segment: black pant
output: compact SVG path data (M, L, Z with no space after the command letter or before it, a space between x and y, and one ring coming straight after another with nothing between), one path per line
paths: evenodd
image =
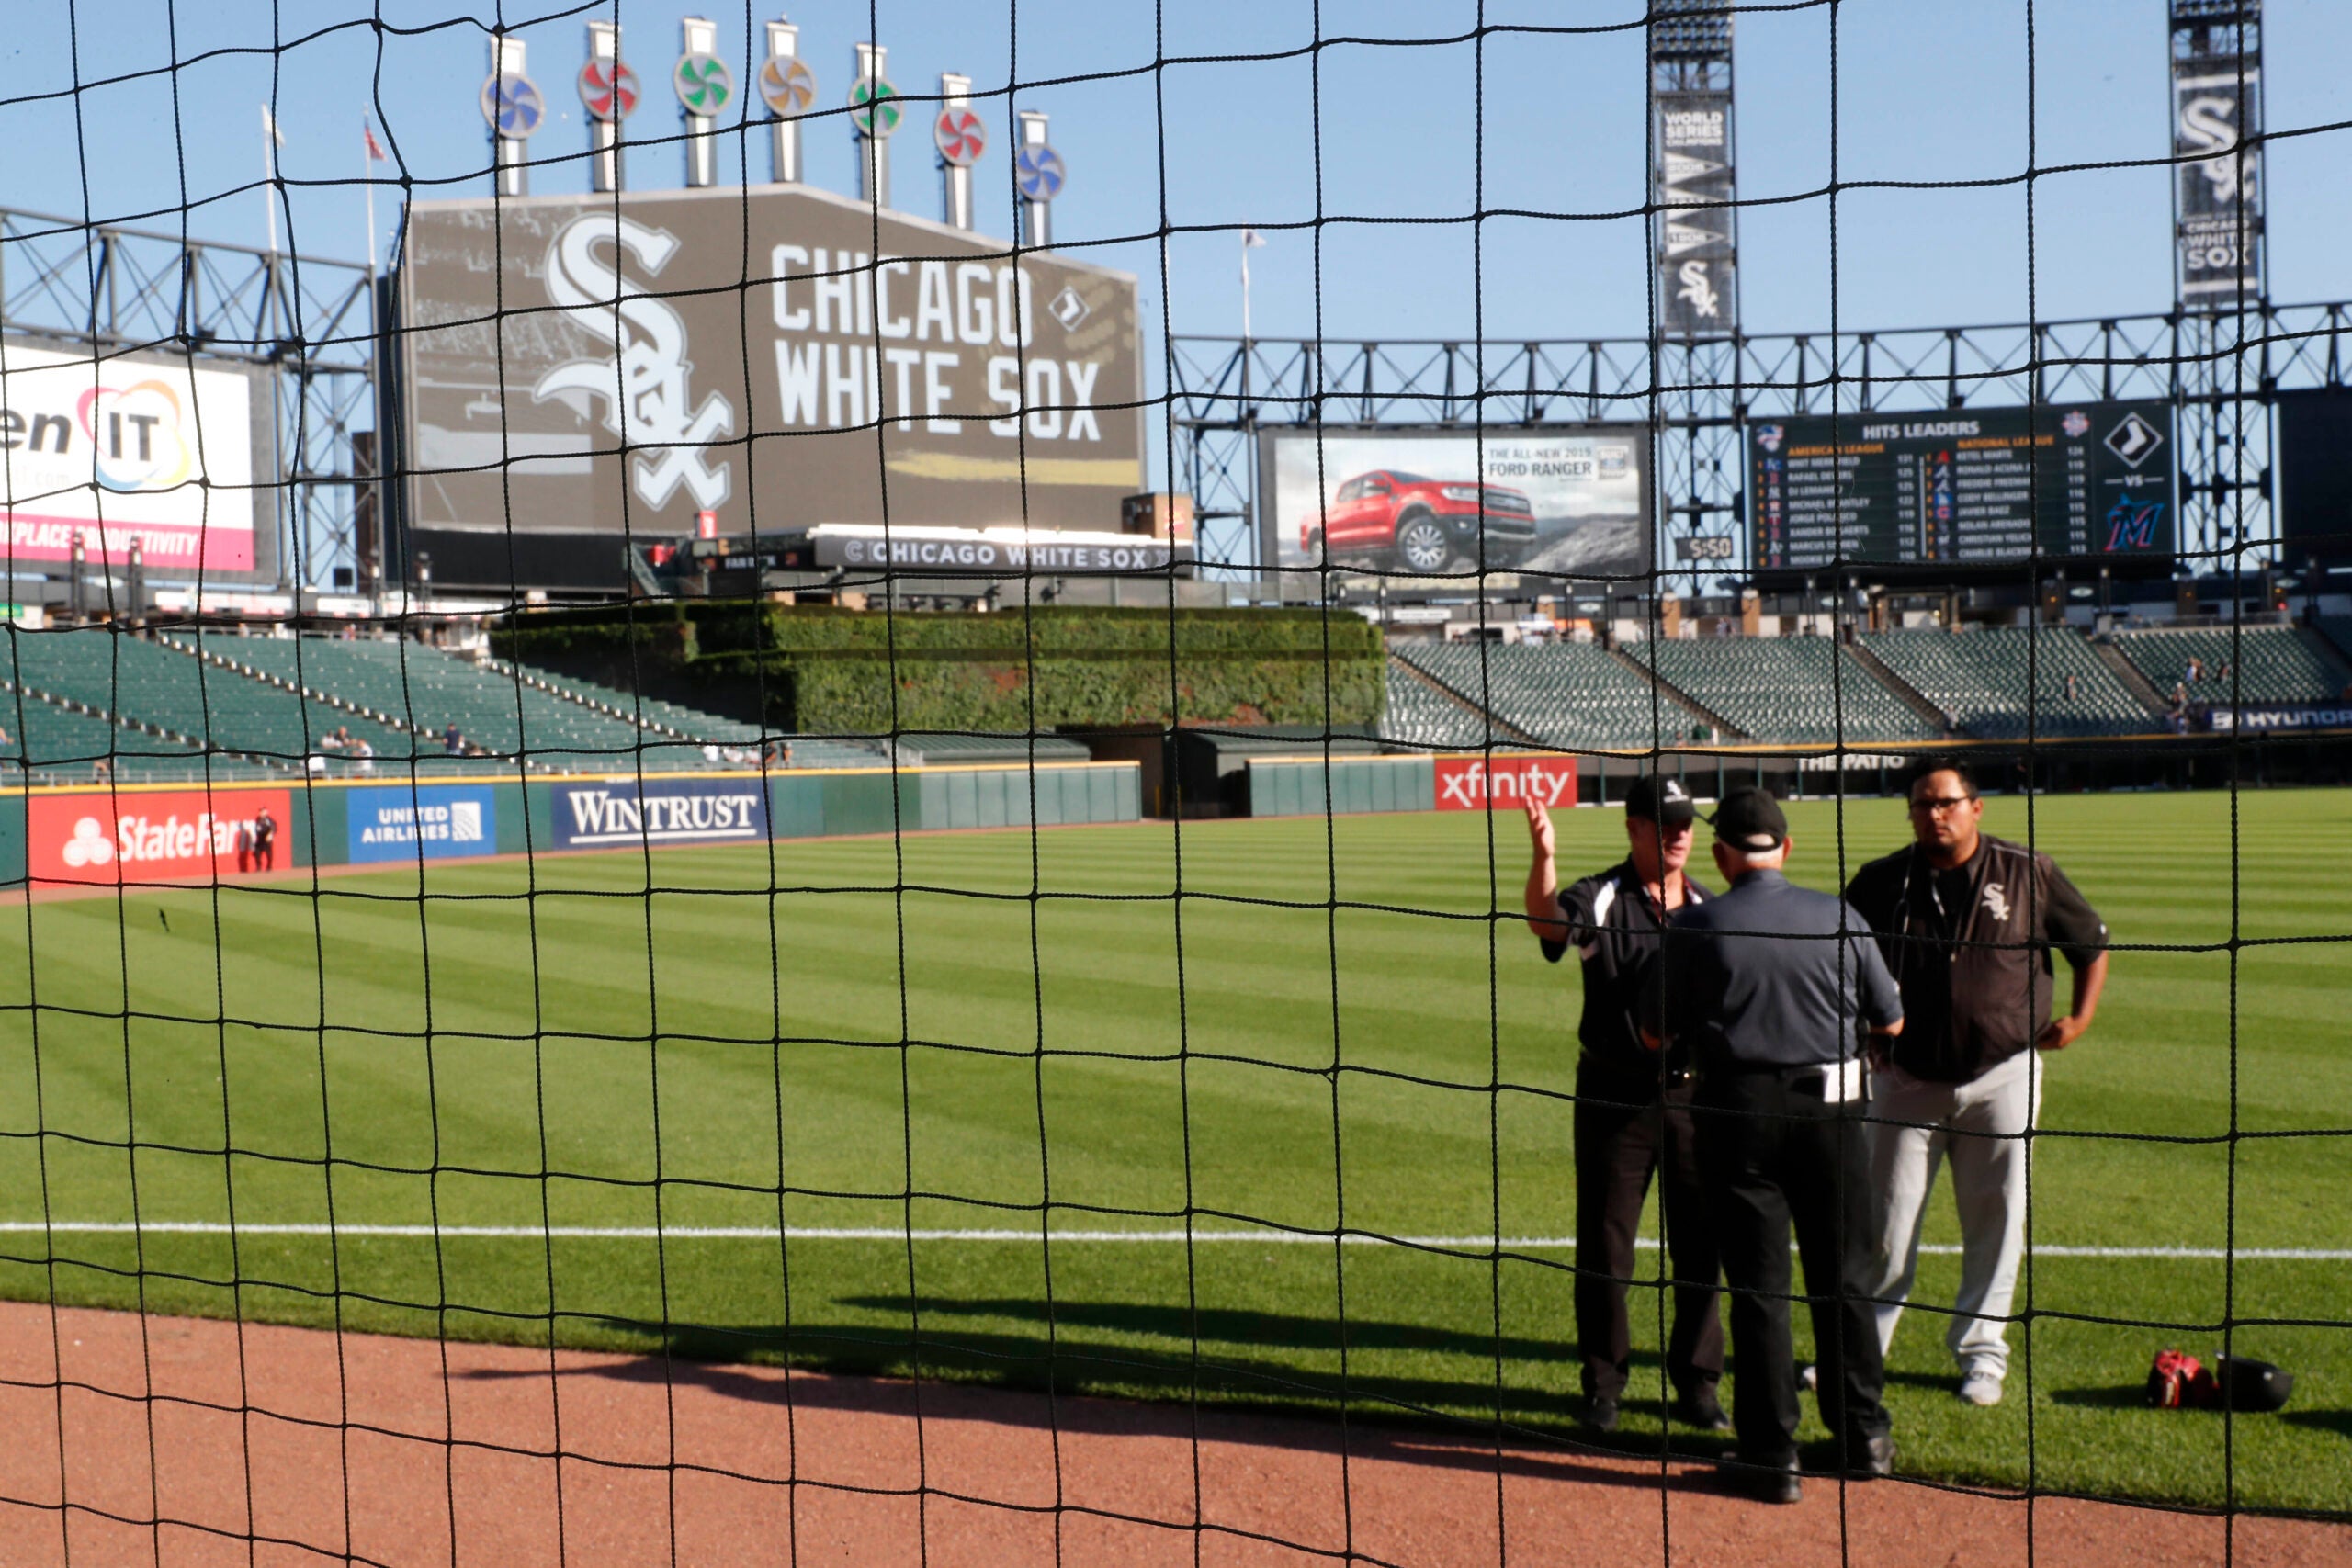
M1815 1332L1818 1399L1824 1421L1849 1457L1859 1457L1868 1438L1888 1432L1890 1421L1881 1399L1884 1379L1870 1279L1876 1211L1860 1104L1831 1105L1797 1089L1792 1072L1760 1071L1706 1075L1694 1100L1703 1174L1731 1305L1732 1345L1736 1361L1734 1415L1741 1458L1753 1463L1780 1464L1794 1460L1799 1408L1789 1313L1792 1285L1788 1236L1793 1222Z
M1587 1056L1579 1063L1573 1123L1577 1197L1575 1303L1585 1394L1621 1397L1630 1372L1628 1281L1635 1278L1635 1236L1653 1171L1658 1173L1675 1301L1666 1366L1674 1387L1686 1397L1712 1392L1722 1375L1724 1345L1716 1301L1717 1258L1700 1178L1687 1080L1661 1091L1655 1068L1619 1068Z

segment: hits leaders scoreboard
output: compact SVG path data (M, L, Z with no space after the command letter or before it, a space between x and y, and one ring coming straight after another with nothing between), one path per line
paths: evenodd
M1989 566L2041 556L2054 558L2169 560L2177 547L2173 410L2161 400L1906 413L1802 417L1752 423L1749 439L1751 558L1758 571L1809 571L1847 565Z

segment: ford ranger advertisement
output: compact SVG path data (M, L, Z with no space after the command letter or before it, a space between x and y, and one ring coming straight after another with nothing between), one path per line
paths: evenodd
M1641 576L1650 569L1645 432L1635 426L1512 427L1484 433L1300 426L1261 432L1259 485L1265 566L1279 570L1329 567L1409 577L1520 570L1590 579Z

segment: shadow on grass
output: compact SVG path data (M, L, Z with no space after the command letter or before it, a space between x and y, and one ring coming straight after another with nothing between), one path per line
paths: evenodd
M2293 1426L2324 1432L2329 1432L2352 1440L2352 1410L2334 1409L2330 1410L2289 1411L2279 1412L2279 1419Z
M1498 1379L1495 1341L1407 1323L1349 1320L1351 1352L1391 1363L1398 1353L1485 1361L1486 1371L1459 1376L1386 1372L1355 1363L1341 1382L1337 1326L1327 1320L1242 1312L1203 1312L1196 1358L1189 1312L1159 1304L1055 1301L1050 1327L1043 1301L924 1299L921 1339L904 1330L824 1324L730 1327L600 1320L607 1329L655 1348L589 1374L627 1381L690 1382L724 1395L773 1404L785 1398L784 1380L764 1367L850 1375L793 1385L793 1400L911 1414L918 1397L927 1416L961 1401L988 1406L977 1418L1069 1427L1073 1419L1125 1430L1185 1437L1214 1423L1275 1418L1280 1433L1251 1432L1244 1440L1364 1455L1369 1443L1392 1459L1493 1468L1498 1445L1551 1451L1503 1457L1519 1472L1657 1486L1657 1463L1706 1463L1728 1448L1721 1436L1663 1427L1656 1404L1628 1401L1631 1428L1602 1438L1575 1424L1579 1400L1511 1382L1513 1362L1572 1360L1574 1345L1504 1337ZM844 1298L838 1305L905 1316L904 1297ZM1580 1456L1615 1460L1585 1476L1562 1472ZM1085 1396L1081 1417L1057 1411L1057 1397ZM534 1374L483 1371L466 1375L492 1379Z
M2103 1409L2148 1408L2146 1383L2143 1382L2123 1385L2053 1390L2050 1396L2052 1403L2061 1405Z

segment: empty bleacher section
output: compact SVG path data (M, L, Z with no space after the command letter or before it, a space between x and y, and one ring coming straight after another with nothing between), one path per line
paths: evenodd
M1493 724L1479 708L1452 695L1401 658L1392 657L1387 673L1385 706L1378 731L1382 740L1406 746L1441 750L1478 750L1491 741L1506 746L1522 739Z
M1630 659L1756 739L1803 744L1842 740L1850 745L1939 739L1939 730L1878 680L1866 666L1826 637L1658 639L1628 648Z
M8 683L5 720L9 740L0 753L24 765L36 783L89 778L103 761L115 778L130 782L204 776L226 779L278 771L257 760L235 756L203 756L201 716L193 723L158 694L171 692L171 658L150 646L136 644L99 628L31 630L11 627L0 674Z
M2007 739L2032 734L2053 737L2148 733L2157 726L2154 715L2099 659L2081 635L2068 628L1984 628L1953 634L1937 630L1898 631L1865 636L1860 644L1899 679L1944 713L1965 736Z
M1399 646L1396 656L1507 726L1545 745L1571 749L1636 750L1690 740L1705 729L1702 718L1600 647L1575 643L1542 645L1457 643ZM1464 714L1466 744L1477 745L1476 716Z
M2352 668L2330 643L2317 632L2292 626L2249 626L2233 631L2228 627L2119 632L2114 644L2160 693L2169 696L2177 685L2186 685L2188 701L2209 706L2231 702L2294 705L2337 701L2352 682ZM2201 668L2201 678L2190 678L2192 660Z
M178 647L201 649L216 669L224 664L275 683L288 702L308 702L317 734L341 727L376 746L379 772L386 758L415 757L434 771L479 769L491 763L447 754L443 735L454 724L466 746L510 770L520 757L532 771L688 770L755 759L763 739L758 728L567 677L500 663L479 664L420 643L379 638L198 637L179 631L168 635ZM804 741L794 746L795 766L872 765L880 759L873 749L845 744ZM379 738L371 715L388 720L390 741Z

